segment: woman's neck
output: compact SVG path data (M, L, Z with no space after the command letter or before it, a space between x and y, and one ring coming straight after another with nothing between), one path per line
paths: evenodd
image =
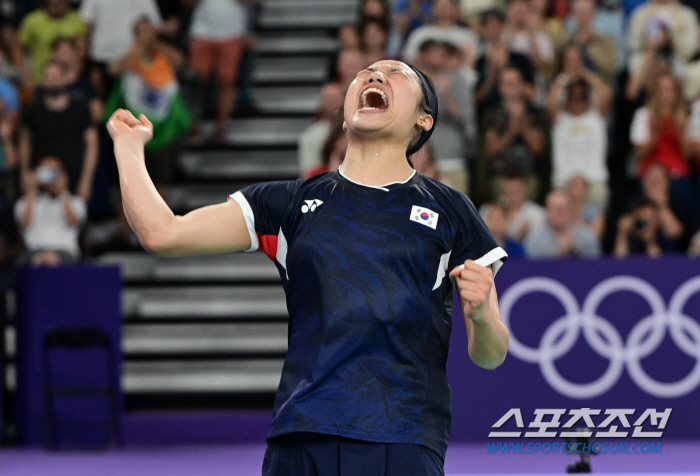
M358 142L350 140L342 167L342 173L349 179L362 184L372 186L380 186L395 182L403 182L410 177L413 171L406 158L406 144L391 143L384 140L375 140Z

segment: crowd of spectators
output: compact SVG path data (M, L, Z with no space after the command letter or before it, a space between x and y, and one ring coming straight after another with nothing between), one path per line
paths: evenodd
M339 47L321 94L314 123L299 136L298 162L303 177L336 169L343 160L347 142L338 114L346 89L358 71L381 59L401 59L419 67L433 80L441 107L433 140L410 159L419 172L469 194L493 232L511 256L549 257L678 253L700 254L700 37L697 3L667 0L359 0L356 23L342 25L335 31ZM147 115L155 125L154 140L147 146L146 164L159 191L164 195L176 172L173 163L183 144L226 143L226 122L249 101L244 75L254 64L256 0L36 0L3 3L0 25L0 219L0 266L19 258L22 264L49 265L78 261L85 250L85 220L111 214L116 224L109 240L127 239L127 226L114 192L115 169L103 121L119 106ZM201 120L208 113L216 126L208 133Z
M109 139L104 128L105 119L119 106L148 116L154 125L154 137L146 149L146 165L159 191L164 195L174 176L176 155L187 141L200 144L207 140L217 144L225 141L225 127L237 105L240 66L254 41L252 26L253 0L31 0L2 2L0 25L0 203L2 229L0 235L0 267L15 262L31 265L57 265L79 261L90 248L85 225L87 218L110 216L114 225L104 242L112 246L129 245L126 221L114 193L116 172ZM206 137L198 127L205 113L215 118L216 128ZM186 95L182 84L190 87Z
M434 82L441 105L434 138L412 162L418 171L469 194L496 237L512 257L537 257L658 255L664 253L700 253L700 58L697 2L673 0L482 0L361 0L356 23L339 27L336 69L325 86L317 120L300 138L299 163L304 176L338 168L327 152L341 139L335 113L351 73L381 59L400 59L420 67Z

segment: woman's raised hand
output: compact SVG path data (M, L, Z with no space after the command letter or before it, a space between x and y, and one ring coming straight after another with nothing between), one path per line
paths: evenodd
M143 146L153 137L153 124L147 119L145 115L141 114L138 119L128 110L118 109L111 116L107 124L107 128L111 136L114 141L125 139L131 141L140 142Z

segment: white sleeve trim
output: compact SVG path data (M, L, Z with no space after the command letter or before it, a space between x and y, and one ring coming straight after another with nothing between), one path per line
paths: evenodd
M239 191L228 196L228 200L233 200L238 203L242 210L251 241L251 247L245 250L247 252L257 251L259 247L259 242L255 228L255 218L252 209L244 195Z
M492 265L493 276L495 277L498 271L503 263L500 259L508 257L507 253L500 247L496 247L484 255L480 258L474 261L475 263L485 267ZM463 264L455 268L457 269L461 269L465 266Z

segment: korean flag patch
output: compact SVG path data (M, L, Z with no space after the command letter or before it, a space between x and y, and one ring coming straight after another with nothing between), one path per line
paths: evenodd
M410 220L424 225L429 227L433 229L436 229L439 217L439 214L427 208L413 205L411 212Z

